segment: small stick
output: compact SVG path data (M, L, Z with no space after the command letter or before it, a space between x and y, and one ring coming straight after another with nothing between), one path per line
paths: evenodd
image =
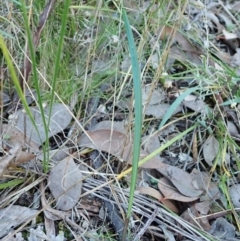
M158 213L158 208L156 208L151 215L148 220L143 227L138 233L135 237L133 241L135 241L140 240L140 239L142 236L146 231L151 224L154 220L156 217Z

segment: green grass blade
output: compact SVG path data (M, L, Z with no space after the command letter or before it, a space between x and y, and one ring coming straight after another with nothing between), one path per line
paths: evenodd
M66 28L68 14L69 10L69 5L70 7L71 0L66 0L65 3L62 18L61 26L60 35L56 57L54 71L53 79L52 83L51 96L50 103L49 116L51 116L53 103L54 103L54 99L56 86L57 79L59 72L61 57L61 55L63 47L64 39ZM50 125L50 117L48 123L48 129Z
M25 96L22 91L17 75L12 62L6 45L2 36L0 34L0 48L2 49L3 55L7 63L7 64L11 77L12 80L18 95L21 100L25 110L30 119L38 134L39 134L38 130L31 112L27 102Z
M12 180L8 182L4 183L1 183L0 186L0 190L10 187L13 187L23 183L24 182L23 178L22 180L18 179L14 180Z
M141 160L140 159L139 166L141 166L142 165L154 157L159 154L173 144L177 141L181 139L188 133L196 128L198 124L196 124L186 130L179 134L175 137L170 140L166 143L164 144L156 150L150 154L146 157Z
M188 133L196 128L198 124L196 124L194 125L176 136L164 144L160 146L160 147L150 154L141 160L139 161L138 166L140 167L145 163L150 160L154 157L159 154L165 150L177 141L181 139ZM119 180L126 175L132 172L133 168L132 166L131 168L127 169L117 176L118 181Z
M46 140L43 146L44 159L43 160L43 166L44 172L48 172L49 149L49 145L48 132L48 128L45 116L43 104L41 96L40 84L39 83L37 71L37 67L35 55L35 51L31 32L30 27L28 23L27 11L26 10L27 8L25 2L21 0L21 8L23 15L24 22L27 38L28 43L28 47L30 54L30 58L32 62L32 64L33 80L37 96L38 105L40 110L41 115L44 128L45 136L46 136Z
M159 129L161 129L164 125L170 118L173 114L177 107L179 106L186 96L199 89L199 87L193 87L195 88L190 88L178 97L173 103L167 111L162 120L160 124Z
M127 215L128 219L130 217L132 210L133 201L136 182L138 168L138 164L140 153L140 146L142 126L142 98L141 77L138 60L136 48L133 36L128 18L126 13L124 9L122 9L122 14L126 32L128 40L129 52L130 52L132 67L133 82L134 90L134 106L135 118L134 137L133 156L132 169L131 184L129 201Z

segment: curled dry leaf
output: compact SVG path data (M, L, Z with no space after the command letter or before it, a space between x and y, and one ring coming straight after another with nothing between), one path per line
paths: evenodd
M165 199L170 199L179 201L184 202L191 202L196 200L200 197L188 197L181 194L172 184L167 178L164 177L159 180L158 187L161 192L164 195Z
M69 156L57 164L51 171L48 179L49 187L51 191L52 194L56 200L56 205L57 209L64 210L64 211L69 210L74 207L77 203L79 199L82 192L82 174L78 167L73 160L74 159L70 156Z
M132 145L131 138L123 133L113 130L102 129L98 130L85 132L88 134L83 134L80 138L80 140L78 144L79 146L86 147L99 150L100 151L104 151L113 155L117 157L121 161L126 161L128 160L131 153Z
M179 168L165 164L160 168L155 169L158 171L164 176L171 181L172 184L177 188L180 193L188 197L193 198L197 198L193 200L195 200L201 195L203 191L202 190L198 190L194 187L193 182L192 176L188 173ZM165 196L167 196L166 195L162 192Z
M212 135L205 141L205 142L203 146L203 155L205 160L208 164L209 166L213 166L213 161L216 157L218 153L219 149L219 143L217 139Z
M163 197L162 194L157 190L153 188L149 187L140 187L136 190L141 194L148 195L152 197L153 197L159 201L163 203L164 207L165 206L172 211L176 213L178 213L179 212L177 208L173 203L172 201L164 199L164 195Z

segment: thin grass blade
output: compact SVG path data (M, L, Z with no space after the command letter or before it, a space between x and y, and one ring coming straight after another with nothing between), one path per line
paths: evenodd
M159 129L161 129L164 125L170 118L173 114L174 112L184 99L186 96L199 89L199 87L193 87L195 88L190 88L178 97L173 103L167 111L165 115L160 124Z
M136 48L130 24L126 13L124 9L122 9L122 15L124 23L128 41L129 50L131 58L132 68L133 81L134 91L134 108L135 116L134 139L133 154L132 171L131 184L129 201L127 215L128 219L130 217L132 210L133 201L136 182L138 168L138 164L140 153L140 145L142 126L142 102L141 79L141 75L139 65Z

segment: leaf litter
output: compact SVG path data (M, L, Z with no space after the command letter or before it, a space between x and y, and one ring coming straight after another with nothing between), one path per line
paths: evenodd
M197 122L194 135L190 133L144 163L140 168L147 171L148 178L137 182L133 212L139 216L137 220L133 215L133 222L129 228L140 237L147 239L151 236L176 240L180 234L183 240L208 240L207 237L225 238L236 240L238 234L234 226L238 226L238 220L232 211L235 220L231 223L224 217L214 217L212 221L208 215L218 214L218 210L227 210L228 205L232 203L235 208L239 206L238 185L237 177L239 156L238 146L239 141L238 110L232 103L238 98L239 55L240 51L237 13L239 9L239 3L229 2L226 7L218 1L189 1L179 24L168 23L159 27L159 18L163 18L165 11L175 11L172 2L161 7L146 0L143 5L131 1L126 3L132 26L136 31L136 36L141 33L140 27L146 13L156 13L159 17L151 20L151 26L146 34L152 54L143 49L143 55L139 57L142 74L142 91L144 118L141 146L141 160L156 151L173 138ZM121 46L122 36L115 33L107 40L102 39L101 45L95 45L94 57L90 57L89 72L83 72L89 81L99 74L103 75L107 69L119 69L118 80L123 80L127 87L121 84L110 81L111 85L121 89L117 103L112 96L108 98L97 96L97 107L104 109L99 116L95 108L88 116L82 108L74 121L79 126L74 136L67 131L73 127L72 118L74 111L64 104L54 103L50 117L48 105L44 110L46 121L50 123L47 136L43 127L42 117L39 109L32 100L30 109L39 131L36 131L29 118L21 108L13 113L11 120L6 120L2 126L1 135L0 185L9 182L13 177L25 180L29 187L31 198L44 207L44 225L31 223L35 228L30 230L28 240L38 240L38 236L53 240L66 240L66 237L56 234L55 225L64 219L76 240L107 232L105 226L116 235L116 240L120 240L123 234L121 230L124 223L129 194L129 175L120 181L116 181L118 171L123 172L130 167L133 148L132 139L134 128L134 120L132 116L132 90L127 73L131 64L125 47ZM1 238L10 232L18 232L17 227L38 215L33 206L25 207L15 205L20 203L18 190L15 186L16 194L11 195L11 191L4 190L1 195L0 202L3 221L21 215L22 221L17 217L13 222L0 230ZM80 35L88 37L78 40L75 35L74 42L78 41L77 53L83 54L97 38L105 35L106 24L114 26L116 16L109 15L107 19L101 11L102 23L89 22L89 17L99 13L90 9L83 14L88 15L83 26L89 26L85 34L79 29ZM49 1L40 17L37 30L33 35L35 50L37 50L43 29L56 1ZM46 139L50 139L50 173L42 174L43 146ZM32 69L28 51L22 69L22 76L28 81ZM169 44L164 70L168 76L164 84L158 81L164 79L159 71L162 65L165 44ZM9 95L2 92L3 108L15 108ZM104 219L100 217L100 210L92 211L97 200L104 204L106 210ZM40 183L41 195L37 197L38 183L32 186L30 182L39 175L46 179ZM222 180L225 174L229 180L225 184L229 189L229 198L227 202ZM102 157L100 168L95 169L94 160ZM122 61L115 61L114 56L123 51ZM82 13L81 9L77 10L72 7L70 14ZM75 62L77 71L81 70L81 63ZM104 44L109 49L107 54L102 51ZM190 225L203 229L202 234ZM155 228L159 227L158 232L153 233L150 229ZM231 140L236 140L235 146L230 146ZM109 220L112 226L106 226L105 220ZM166 208L178 214L173 216ZM228 144L223 150L223 140ZM16 233L16 237L22 238L21 233ZM84 207L84 197L87 197L87 203ZM95 157L89 155L97 150ZM142 56L149 56L148 62ZM219 126L225 126L224 132ZM176 11L172 16L179 16ZM109 27L107 34L112 34ZM223 64L229 65L225 70ZM23 213L30 214L24 218ZM86 126L91 121L90 128ZM82 237L77 234L83 232ZM171 228L174 222L175 229ZM82 206L85 211L80 210Z

